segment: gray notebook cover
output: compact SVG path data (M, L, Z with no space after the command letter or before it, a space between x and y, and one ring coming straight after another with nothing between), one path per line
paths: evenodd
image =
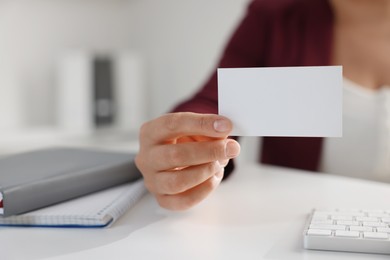
M141 175L134 163L135 154L73 148L53 148L33 151L5 157L0 159L0 215L7 216L23 213L77 197L100 190L137 179L141 177Z

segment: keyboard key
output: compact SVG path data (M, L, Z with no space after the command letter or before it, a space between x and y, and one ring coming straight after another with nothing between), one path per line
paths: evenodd
M372 210L366 210L363 212L372 213L384 213L384 210L379 210L381 209L376 210L374 209Z
M332 232L331 230L319 229L309 229L307 232L308 235L312 235L325 236L329 236L333 233Z
M336 225L320 224L312 224L311 223L310 228L315 229L320 229L337 230L345 230L346 228L346 226L344 225Z
M354 226L358 226L359 224L359 222L357 221L347 221L339 220L338 222L337 220L337 225L343 225Z
M375 232L363 232L363 236L366 238L381 239L388 239L389 235L387 233Z
M364 232L364 231L368 232L372 232L373 230L373 228L372 227L364 226L351 226L349 227L350 231L357 231Z
M353 220L353 216L337 215L333 216L331 216L331 219L336 220L347 220L351 221Z
M388 214L382 213L368 213L368 217L374 217L383 218L390 217Z
M357 222L358 221L371 222L377 222L378 220L378 218L376 217L356 217Z
M330 214L333 216L349 216L362 217L366 216L365 213L361 212L345 211L340 211L338 212L334 213L336 214Z
M363 226L378 227L388 227L388 224L380 222L363 222Z
M382 218L381 221L386 223L390 223L390 217L385 217L387 218Z
M390 228L386 228L378 227L377 230L377 232L390 233Z
M359 236L360 232L356 231L348 231L336 230L335 235L335 236L342 237L350 237L359 238Z

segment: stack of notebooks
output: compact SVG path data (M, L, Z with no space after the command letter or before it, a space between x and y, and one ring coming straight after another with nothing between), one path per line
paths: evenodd
M34 151L6 157L0 159L0 225L7 226L75 227L105 227L110 225L134 205L146 192L140 173L134 165L134 155L125 153L91 150L63 148L55 148Z

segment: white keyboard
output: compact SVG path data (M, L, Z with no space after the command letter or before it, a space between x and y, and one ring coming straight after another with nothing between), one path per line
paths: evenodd
M328 211L314 210L310 216L304 230L304 248L309 249L323 250L342 251L369 253L390 254L390 210L345 210L338 209Z

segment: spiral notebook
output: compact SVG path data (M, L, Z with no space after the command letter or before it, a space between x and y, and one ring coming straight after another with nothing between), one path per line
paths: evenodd
M33 211L24 214L7 217L0 217L0 226L22 226L45 227L78 227L93 228L106 227L112 224L128 210L134 206L146 192L144 185L143 180L139 180L134 182L124 184L75 199L48 207Z

